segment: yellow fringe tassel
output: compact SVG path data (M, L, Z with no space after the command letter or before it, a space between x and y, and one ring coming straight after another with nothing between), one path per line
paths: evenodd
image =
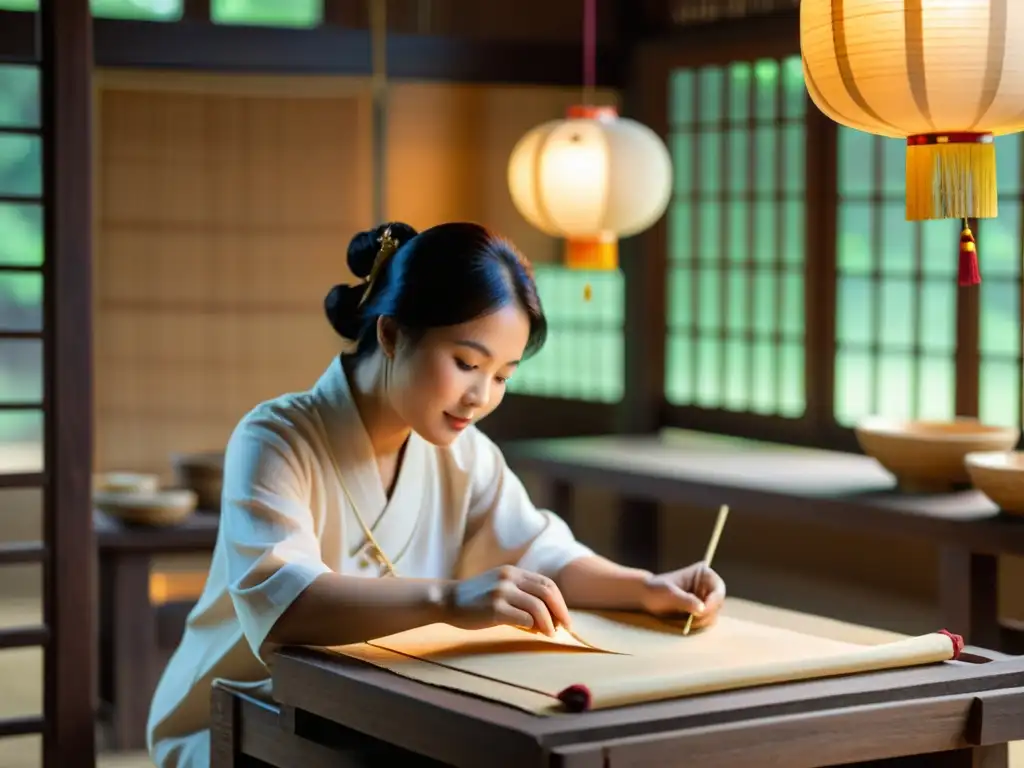
M939 143L906 147L906 220L913 221L938 219L993 218L998 215L998 203L995 148L994 143Z

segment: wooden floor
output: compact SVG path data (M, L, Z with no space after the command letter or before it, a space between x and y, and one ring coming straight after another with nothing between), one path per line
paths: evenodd
M915 634L935 630L937 618L928 606L885 599L875 592L867 593L845 585L815 583L803 577L780 573L748 572L741 567L729 567L728 571L731 594L768 604L781 605L790 609L829 616L859 625L873 626L896 632ZM41 710L42 655L39 649L0 650L0 716L36 714ZM37 768L41 765L39 737L0 740L0 768ZM39 600L31 597L6 597L0 594L0 628L38 623L41 617ZM145 753L128 754L101 754L98 763L101 768L153 768ZM1024 768L1024 742L1013 745L1010 768ZM837 626L837 632L848 633L843 638L855 641L860 629ZM799 628L801 616L793 615L794 628Z

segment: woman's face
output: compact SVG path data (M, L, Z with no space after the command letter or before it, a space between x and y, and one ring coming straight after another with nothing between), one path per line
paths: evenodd
M514 374L529 339L529 319L519 305L508 305L492 313L460 325L429 329L415 345L398 333L393 345L385 343L384 350L392 359L389 393L392 406L400 417L423 438L438 446L447 446L468 426L491 413L504 397L507 380Z

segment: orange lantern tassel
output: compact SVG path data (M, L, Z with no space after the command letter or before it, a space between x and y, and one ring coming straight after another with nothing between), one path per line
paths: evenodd
M959 257L959 286L977 285L981 282L979 265L977 255L976 242L966 219L960 236Z

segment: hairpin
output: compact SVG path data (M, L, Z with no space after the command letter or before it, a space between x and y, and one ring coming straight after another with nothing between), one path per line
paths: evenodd
M360 306L366 301L371 291L373 283L376 278L383 263L397 251L400 245L397 239L392 235L390 226L376 239L380 246L376 256L369 276L367 280L366 288L360 301Z

